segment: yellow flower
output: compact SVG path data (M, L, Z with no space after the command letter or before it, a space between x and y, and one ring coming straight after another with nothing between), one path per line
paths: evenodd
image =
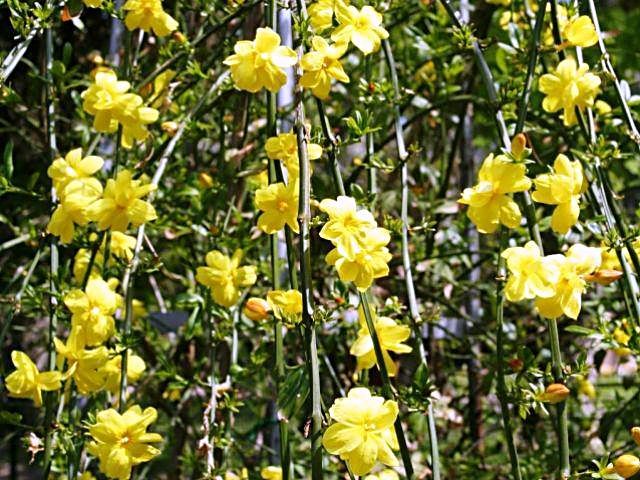
M388 466L397 466L398 462L393 451L398 449L397 439L393 426L398 414L398 404L390 399L385 401L382 397L372 396L367 388L354 388L349 391L347 398L337 398L329 411L331 417L335 422L327 428L323 436L323 445L329 453L339 455L341 459L345 460L351 472L355 475L364 475L370 472L378 460Z
M268 466L261 469L260 474L262 479L267 480L282 480L282 471L281 467L273 466Z
M64 298L64 303L72 313L71 323L73 328L82 327L83 339L84 343L91 346L101 344L110 338L115 333L115 322L113 316L122 300L120 296L112 290L107 282L98 277L89 279L85 291L77 289L71 290Z
M38 368L24 352L15 350L11 354L12 362L16 370L7 376L5 380L5 385L11 397L32 399L36 407L42 406L42 391L49 391L58 390L61 386L61 373L56 371L39 372Z
M105 388L116 396L119 390L121 378L122 355L115 352L110 353L111 358L103 365L102 372L105 376ZM128 358L127 361L127 380L129 384L133 383L139 380L146 368L144 360L130 351L127 351Z
M586 289L585 276L590 274L600 266L601 258L600 248L593 248L578 244L569 248L565 256L561 255L552 255L545 257L550 261L555 262L559 271L559 276L555 286L555 295L547 298L537 298L535 304L541 316L548 318L556 318L564 314L571 319L577 319L581 309L581 296Z
M598 41L598 37L593 23L590 17L583 15L569 21L562 31L562 35L571 46L576 46L585 48L595 45Z
M160 454L160 450L148 444L163 441L161 434L146 432L147 427L157 419L157 412L153 407L146 408L143 412L138 405L135 405L122 414L113 409L102 410L96 415L96 423L89 427L89 433L93 440L88 445L87 451L98 458L100 471L109 477L121 480L126 480L130 478L132 467L139 464L149 461Z
M263 212L258 219L258 227L267 234L272 234L284 228L285 224L289 226L293 232L299 233L299 228L297 216L298 212L299 187L297 181L291 182L287 185L281 182L270 185L264 188L258 189L255 194L255 204L257 208Z
M102 368L108 359L109 354L107 348L103 346L91 349L87 349L84 339L86 335L82 332L83 328L79 326L72 329L68 338L66 344L54 337L55 348L58 354L59 369L66 359L68 371L68 375L73 377L80 393L84 395L101 390L104 386L105 378Z
M82 248L78 250L74 258L73 273L76 284L82 284L90 261L91 254L91 250ZM90 276L90 278L100 277L101 264L103 264L103 255L99 250L95 257L93 267Z
M539 85L540 91L546 95L542 104L544 110L551 113L563 109L563 121L565 126L570 126L578 122L575 111L576 107L581 111L588 107L592 107L596 96L599 92L599 88L601 81L599 77L589 72L589 66L584 62L578 67L575 60L571 58L567 58L560 63L555 71L544 75L540 78Z
M260 321L265 320L269 317L269 313L271 309L269 303L265 300L261 298L255 297L250 297L246 302L244 306L243 311L246 317L254 321Z
M153 94L150 101L151 107L158 109L169 108L171 105L170 92L171 94L170 84L176 75L176 71L168 69L157 76L153 82ZM168 130L177 130L177 122L164 122L163 125L166 123L171 123L175 124L175 129L171 128Z
M82 226L87 224L90 219L91 206L99 199L102 194L102 186L96 179L90 178L72 180L62 190L58 192L60 202L53 213L47 226L47 230L50 234L60 237L61 243L65 244L70 243L73 239L76 225Z
M118 231L113 231L111 234L110 251L117 257L130 261L133 257L133 253L136 243L136 237L130 236Z
M580 161L571 162L565 155L561 154L555 158L553 173L539 175L534 181L536 189L532 194L533 201L557 206L552 214L551 225L553 231L559 234L566 234L577 221L579 216L579 210L580 194L586 190L587 184Z
M617 458L614 462L614 467L615 473L621 476L626 479L631 477L640 471L640 459L634 455L628 454L624 454Z
M211 294L214 301L218 304L225 307L230 307L237 303L240 296L240 288L253 285L257 281L256 271L256 267L252 266L239 267L243 254L242 250L236 250L231 258L216 250L210 251L205 258L207 266L197 268L196 280L200 283L210 288Z
M137 299L133 299L132 306L133 321L143 318L147 316L147 310L144 303L141 301Z
M345 83L349 83L349 78L345 72L339 58L346 52L348 43L329 45L326 40L319 36L314 36L311 41L313 50L305 54L301 60L301 66L304 72L300 80L300 86L311 89L313 94L318 98L325 99L329 96L332 78Z
M98 8L102 5L103 1L104 0L83 0L83 3L87 6L93 8Z
M493 233L500 223L509 228L516 228L521 222L521 213L518 206L509 194L529 190L532 181L526 177L526 168L524 164L511 162L505 155L495 156L491 154L484 161L478 175L478 184L471 188L466 188L458 202L469 206L467 214L480 233Z
M543 257L535 241L529 241L522 247L513 247L505 249L502 254L506 261L510 273L505 288L505 297L512 302L517 302L524 299L532 299L537 297L546 298L555 295L555 285L558 279L559 271L557 263L548 257Z
M82 148L77 148L68 152L65 158L56 158L48 169L47 174L52 180L56 191L60 194L71 181L78 179L91 179L93 175L101 169L104 163L102 158L97 156L89 156L82 158Z
M286 82L287 76L283 69L291 67L297 63L297 55L290 47L280 46L281 39L279 35L269 28L258 28L254 41L241 40L234 45L234 54L226 58L223 63L230 67L231 75L237 88L254 93L262 89L263 87L274 93L278 91Z
M376 333L380 343L385 363L389 376L395 376L397 372L397 368L395 363L387 352L404 353L412 352L412 348L402 343L409 338L411 331L409 327L403 325L399 325L392 319L388 317L378 317L372 308L371 313ZM372 338L371 338L362 306L359 307L359 317L360 329L358 333L358 337L350 349L350 353L357 357L357 370L369 369L377 364Z
M349 1L341 0L319 0L308 7L308 11L310 22L314 30L319 32L332 27L334 14L338 4L345 7L349 4Z
M275 290L267 293L267 301L273 312L276 318L284 321L290 324L294 324L299 322L301 318L302 308L302 294L297 290L292 289L287 291L281 290Z
M320 237L331 241L337 248L339 254L348 259L353 260L357 254L361 251L371 229L376 228L376 223L372 214L368 211L364 209L358 210L355 199L347 196L338 196L337 200L329 199L323 199L320 204L320 209L329 215L329 219L325 224L319 233Z
M83 109L94 117L93 127L99 132L110 133L116 133L119 124L123 126L121 143L124 148L131 148L134 140L145 140L149 134L146 125L155 122L160 113L155 109L142 106L143 102L141 96L131 93L126 93L130 87L129 82L118 80L114 71L106 69L97 73L93 83L81 95L83 99Z
M296 134L292 132L288 132L277 136L268 138L265 144L265 150L269 159L276 159L282 161L286 167L289 175L289 183L294 183L299 177L299 162L297 140ZM320 158L322 154L322 147L314 143L307 143L307 153L310 160L315 160Z
M386 246L390 240L390 236L389 231L383 228L375 228L368 231L366 241L352 259L341 255L336 247L328 253L325 259L329 265L335 265L336 269L341 280L348 282L353 282L360 291L364 291L372 285L374 279L386 276L389 272L388 263L392 257Z
M385 469L375 474L370 474L365 477L364 480L399 480L399 477L395 470L391 469Z
M346 43L351 42L366 55L379 50L381 44L381 40L388 38L389 34L381 25L383 16L372 7L368 5L359 10L354 6L348 6L337 3L335 7L335 11L336 17L340 25L332 33L331 38L334 42L341 43Z
M155 185L149 183L143 184L141 180L133 180L131 171L123 170L117 173L116 179L109 179L104 190L103 198L93 203L90 208L90 214L93 220L97 222L99 230L104 230L110 228L115 231L125 231L130 223L134 228L157 218L156 211L150 203L140 199L156 189Z
M147 32L153 31L157 36L163 37L168 35L178 28L178 22L163 10L161 0L128 0L121 8L127 12L125 19L125 25L130 31L139 28Z
M506 7L510 5L511 4L511 0L486 0L486 2L490 4L503 6Z

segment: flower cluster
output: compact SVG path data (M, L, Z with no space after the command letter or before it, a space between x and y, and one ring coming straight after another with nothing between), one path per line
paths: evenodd
M62 243L72 242L76 226L82 226L92 221L97 222L99 230L111 229L118 232L124 232L130 225L137 227L156 218L156 212L151 204L141 199L155 189L154 184L145 184L140 180L133 180L130 170L121 170L114 179L108 179L105 189L93 175L103 166L103 161L100 157L92 156L82 157L82 150L78 148L69 152L64 159L55 159L48 172L59 198L59 203L48 224L47 231L53 235L59 236ZM116 238L116 248L118 252L128 255L131 239L119 234Z
M325 199L320 203L320 209L328 215L329 219L320 231L321 237L332 242L335 248L328 253L326 257L327 263L335 266L341 281L353 282L360 291L365 291L370 287L374 279L386 276L389 272L388 263L392 256L387 247L390 240L390 235L389 231L378 226L372 214L365 210L358 210L355 199L347 196L339 196L337 200Z
M512 193L528 191L533 183L526 175L526 164L517 160L511 155L502 154L497 156L491 154L484 161L478 173L478 184L464 190L458 202L469 206L467 215L481 233L494 233L500 224L510 229L520 226L522 215L519 207L512 197ZM566 234L578 221L580 209L580 196L587 189L587 184L580 161L572 161L566 156L561 154L556 157L551 173L538 175L533 181L536 189L532 195L533 201L556 206L551 217L551 227L557 234Z
M107 69L96 73L94 81L81 95L83 99L83 109L88 113L94 116L93 126L96 131L106 133L115 133L121 125L122 129L121 143L124 148L131 148L135 140L140 141L145 140L150 134L145 126L158 120L159 113L156 109L144 106L142 97L134 93L127 92L130 88L130 83L126 81L119 81L114 71Z
M565 254L557 254L542 256L536 242L530 241L523 247L512 247L503 251L502 256L506 259L509 275L505 289L505 296L509 301L516 302L526 299L535 299L535 305L541 316L548 318L557 318L563 315L576 320L581 310L581 296L586 290L588 277L601 266L601 254L600 249L577 244L570 247Z
M343 0L320 0L309 7L309 20L312 27L318 34L328 32L333 45L320 35L316 35L311 38L311 50L302 56L299 63L302 73L300 80L300 86L311 90L312 94L323 100L329 96L332 80L348 83L349 79L340 60L351 43L364 54L368 55L379 50L382 40L388 38L388 33L382 26L382 15L370 6L364 6L360 9ZM238 41L234 47L234 53L223 62L230 67L231 76L237 88L255 93L263 88L276 93L287 81L285 70L298 64L298 57L292 49L282 45L280 36L269 28L258 28L255 39Z

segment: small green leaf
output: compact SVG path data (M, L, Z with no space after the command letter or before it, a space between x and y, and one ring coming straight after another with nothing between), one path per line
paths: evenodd
M13 167L13 143L10 139L5 146L3 157L2 172L3 177L10 181L12 177L14 168Z

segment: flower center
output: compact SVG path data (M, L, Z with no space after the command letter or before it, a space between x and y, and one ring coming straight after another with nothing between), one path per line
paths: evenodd
M288 204L286 201L282 200L280 200L277 204L277 210L281 212L285 212L288 208Z

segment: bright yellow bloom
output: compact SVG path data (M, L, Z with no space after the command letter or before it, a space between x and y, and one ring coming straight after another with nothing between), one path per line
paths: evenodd
M263 87L274 93L278 91L286 82L287 77L284 69L297 64L297 55L292 49L286 46L280 46L281 39L279 35L269 28L258 28L254 41L240 40L234 46L234 54L226 58L223 63L230 67L231 75L237 88L254 93L262 89Z
M532 299L537 297L546 298L555 295L555 285L559 276L558 263L541 255L537 244L533 241L529 241L522 247L512 247L504 250L502 256L506 259L509 272L509 277L505 287L505 297L512 302L517 302L524 299Z
M397 372L397 368L395 363L387 352L404 353L412 352L412 348L402 342L406 341L410 337L411 331L409 327L403 325L399 325L392 319L388 317L378 317L372 308L371 313L375 329L382 351L385 363L389 376L395 376ZM369 369L377 364L372 338L371 338L362 306L359 307L359 319L360 329L358 333L358 337L350 349L350 353L357 357L357 370Z
M589 72L589 66L584 62L578 67L574 58L567 58L560 63L555 71L544 75L539 80L539 90L546 95L542 104L544 110L551 113L563 109L563 121L565 126L574 125L577 121L575 109L583 110L594 105L595 98L598 93L601 81L599 77Z
M5 385L11 397L32 399L36 407L42 406L42 391L49 391L58 390L61 386L61 373L56 371L39 372L38 368L24 352L15 350L11 354L12 362L16 370L7 376L5 380Z
M90 261L91 254L91 250L82 248L78 250L74 258L73 271L74 279L77 284L82 284ZM99 250L96 255L91 273L90 278L100 277L101 266L103 263L103 255Z
M376 227L376 223L372 213L364 209L358 210L355 199L347 196L338 196L337 200L329 199L323 199L320 204L320 209L329 215L329 219L325 224L319 233L320 237L331 241L337 248L338 253L342 256L348 259L353 260L362 249L367 240L370 230Z
M371 474L366 476L363 480L399 480L399 477L395 470L391 469L385 469L375 474Z
M305 54L301 60L301 66L304 72L300 80L300 86L311 89L313 94L320 99L324 99L328 98L330 90L332 78L345 83L349 83L349 77L345 72L339 59L346 52L348 44L345 43L329 45L327 41L319 36L314 36L311 41L313 50Z
M109 179L104 190L103 198L92 204L90 208L90 214L93 220L97 222L99 230L104 230L110 228L115 231L125 231L131 223L134 228L157 218L156 211L150 203L141 199L157 188L154 184L149 183L143 184L141 180L133 180L131 171L127 170L118 171L116 179Z
M578 160L571 162L565 155L561 154L555 158L553 173L539 175L534 181L536 189L532 194L533 201L557 206L552 214L551 225L553 231L559 234L566 234L572 226L576 224L580 210L579 206L580 196L587 188L587 184L581 164Z
M103 1L104 0L83 0L83 3L87 6L93 8L98 8L102 5Z
M346 43L351 42L366 55L379 50L381 44L381 40L388 38L389 34L381 25L383 16L372 7L368 5L359 10L354 6L347 6L336 3L335 10L336 17L340 25L332 33L331 38L334 42L341 43Z
M111 234L110 250L112 254L119 258L129 261L132 259L134 250L136 243L136 237L130 236L118 231L113 231Z
M529 190L532 181L526 177L526 168L524 164L511 162L505 155L495 156L491 154L484 161L478 175L478 184L471 188L466 188L458 202L469 206L467 214L480 233L494 233L500 223L509 228L516 228L521 222L521 213L518 206L509 194Z
M547 298L537 298L535 304L541 316L548 318L556 318L564 314L571 319L577 319L581 309L581 297L586 289L585 276L591 274L600 266L601 256L600 248L587 247L579 243L569 248L565 256L561 255L551 255L545 258L556 263L559 272L559 276L555 286L555 295Z
M562 31L562 35L571 46L583 47L584 48L595 45L598 41L598 36L593 23L590 17L583 15L569 21Z
M60 237L61 243L65 244L70 243L73 239L76 224L82 226L87 224L91 218L91 208L99 199L102 194L102 186L95 178L86 178L73 180L65 186L63 190L58 191L60 202L53 213L47 226L47 230L50 234Z
M290 324L294 324L299 322L301 318L302 308L302 295L300 291L291 289L286 291L282 290L275 290L267 293L267 301L273 311L275 317Z
M160 450L148 444L163 441L161 434L145 432L149 425L157 420L157 412L153 407L146 408L143 412L138 405L135 405L122 414L113 409L102 410L96 415L96 423L89 427L89 433L93 439L88 445L87 449L90 454L98 457L100 471L109 477L121 480L126 480L130 478L132 467L139 464L149 461L160 454Z
M125 25L130 31L139 28L147 32L153 31L157 36L162 37L167 36L178 28L178 22L163 10L161 0L128 0L121 8L127 12L125 19Z
M236 250L231 258L216 250L210 251L205 258L207 266L197 268L196 280L210 289L213 300L218 304L225 307L230 307L237 303L240 296L240 288L253 285L257 279L255 266L239 266L242 259L243 254L242 250Z
M308 12L311 25L315 31L319 32L332 27L334 14L338 4L345 7L349 4L348 0L319 0L308 7Z
M297 138L295 132L281 133L277 136L268 138L265 144L265 150L269 159L276 159L282 161L286 167L289 177L289 183L294 183L299 177L299 158L298 153ZM307 153L309 160L315 160L320 158L323 150L320 145L313 143L307 143Z
M81 95L83 99L83 109L90 114L95 116L93 126L98 132L115 133L119 125L123 126L121 145L126 148L131 148L134 140L145 140L149 134L146 125L155 122L160 114L155 109L142 106L143 102L141 97L133 93L126 93L130 87L129 81L118 81L116 74L111 70L97 72L93 83Z
M68 152L64 159L60 157L55 159L47 170L47 174L52 180L54 186L59 195L71 181L79 179L91 179L93 175L101 169L104 162L102 158L97 156L89 156L82 158L82 148L77 148Z
M68 338L66 344L54 337L55 348L58 354L58 363L60 368L66 359L69 374L73 377L80 393L84 395L101 390L104 386L105 376L102 369L108 358L109 354L107 348L103 346L91 349L86 349L85 336L83 328L79 326L72 329Z
M264 188L258 189L255 194L255 204L257 208L263 212L258 219L258 227L267 234L272 234L284 228L285 224L289 226L293 232L299 233L298 214L299 184L296 180L295 182L291 182L287 185L281 182L270 185Z
M157 75L153 82L153 94L149 101L151 107L161 110L171 107L171 101L170 94L172 89L170 87L171 81L176 77L176 71L169 69ZM169 123L176 124L167 129L170 130L174 130L174 135L177 128L177 122L164 122L163 125Z
M83 339L84 343L91 346L103 343L115 333L115 322L113 316L123 299L111 289L108 283L101 278L90 278L84 292L79 289L71 290L64 298L64 303L72 313L71 323L73 328L82 327Z
M388 262L391 260L392 256L386 247L390 240L390 236L389 231L383 228L375 228L368 231L366 241L352 259L340 255L338 248L335 248L328 253L325 259L329 265L335 265L336 269L341 280L348 282L353 282L360 291L364 291L372 285L374 279L386 276L389 272Z
M282 480L282 471L281 467L273 466L268 466L261 469L260 474L261 478L265 480Z
M341 459L345 460L351 472L355 475L364 475L370 472L378 460L388 466L397 466L398 462L393 451L398 449L397 439L393 426L398 414L398 404L392 400L385 400L381 397L372 396L367 388L352 388L349 392L347 397L336 399L329 411L331 417L335 422L327 428L323 436L323 445L329 453L339 455Z
M105 388L115 395L119 392L121 377L122 355L115 352L110 353L111 358L103 365L102 372L105 377ZM146 367L144 360L130 351L127 351L128 358L127 361L127 377L128 385L137 382L145 371Z

